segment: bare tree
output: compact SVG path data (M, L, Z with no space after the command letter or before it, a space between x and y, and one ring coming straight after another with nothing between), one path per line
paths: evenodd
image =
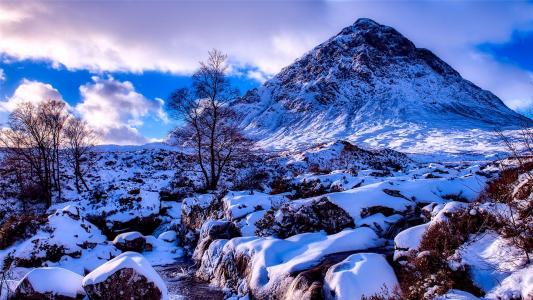
M48 208L52 203L52 190L58 191L58 197L61 198L61 188L60 151L63 127L67 117L66 106L64 102L56 100L47 100L37 105L27 102L21 104L10 114L8 122L9 129L4 129L0 134L0 144L4 147L11 162L16 162L16 173L25 172L31 176L28 176L40 187L38 192Z
M181 144L190 146L194 149L199 168L204 180L205 187L210 190L216 190L219 181L225 169L231 162L243 157L251 150L253 143L243 135L239 126L240 120L238 115L232 108L228 106L228 102L238 96L238 92L232 88L226 75L227 67L226 62L227 56L216 50L211 50L207 62L201 62L199 70L194 73L192 88L181 88L172 93L168 102L168 108L178 120L183 121L184 125L174 130L171 135Z
M61 199L61 169L60 171L61 162L60 155L63 136L63 129L69 116L66 110L66 106L65 102L56 100L49 100L51 101L46 101L39 105L39 113L47 128L50 128L51 149L51 173L55 190L58 192L58 198Z
M66 152L68 156L68 161L72 168L75 179L75 185L79 194L81 191L80 183L88 192L89 188L85 180L85 176L89 170L91 160L90 157L90 153L96 139L96 135L94 131L90 129L87 123L78 118L71 117L67 122L64 131L66 142Z
M50 151L51 147L50 132L50 128L47 128L39 116L37 107L30 103L24 103L20 105L10 114L8 124L10 129L3 129L0 139L8 154L12 157L23 160L25 165L29 167L29 171L37 181L40 188L40 195L48 206L51 205L52 198L51 191Z

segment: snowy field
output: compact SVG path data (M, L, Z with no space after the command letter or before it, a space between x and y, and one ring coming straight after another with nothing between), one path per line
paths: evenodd
M129 269L161 293L163 299L200 299L211 291L222 298L254 296L262 299L272 294L281 299L294 299L313 292L316 287L309 282L316 272L322 274L316 284L332 299L350 299L382 293L390 293L399 286L397 274L404 258L418 251L425 231L434 223L445 220L454 211L468 208L471 212L497 210L492 204L474 204L489 181L498 176L499 168L488 159L429 162L395 152L371 152L336 142L295 153L285 153L269 161L261 190L237 190L231 189L221 195L189 193L187 197L172 198L161 192L175 189L174 164L185 159L175 149L152 146L145 148L99 149L95 176L89 182L106 195L67 193L65 202L53 204L36 228L0 251L0 258L6 270L2 298L28 286L37 292L64 295L85 295L88 290L97 295L96 283L114 279L111 275L122 269ZM531 295L533 287L530 265L526 265L518 249L495 231L470 236L449 259L454 268L467 268L472 282L489 299ZM452 290L446 299L467 295L466 291ZM186 284L200 292L181 292L176 287ZM198 262L194 265L185 262L189 254ZM476 299L469 292L465 299ZM282 180L283 188L273 183Z

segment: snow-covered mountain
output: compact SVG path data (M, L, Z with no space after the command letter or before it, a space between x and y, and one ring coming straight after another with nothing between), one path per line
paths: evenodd
M250 91L234 104L246 117L243 122L249 133L258 137L263 143L273 147L282 148L337 139L345 139L365 143L371 146L385 146L411 152L440 151L444 146L453 151L485 150L491 145L494 129L515 129L530 121L510 109L495 95L478 87L464 78L455 70L427 49L418 48L408 39L393 28L379 24L369 19L359 19L352 25L343 29L340 33L316 47L258 88Z

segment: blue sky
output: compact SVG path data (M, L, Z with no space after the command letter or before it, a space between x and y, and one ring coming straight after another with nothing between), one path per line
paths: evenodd
M140 73L124 72L93 72L86 70L69 70L62 66L55 66L51 63L39 60L6 60L9 62L0 62L0 66L6 79L0 82L0 99L9 99L20 85L26 80L47 83L57 89L67 103L74 106L82 100L79 87L92 81L92 76L111 77L118 81L128 81L132 83L136 91L149 99L159 98L165 100L171 92L177 88L191 86L191 77L185 74L181 75L168 72L152 71L145 71ZM148 115L144 119L143 126L139 126L139 134L150 139L158 139L162 137L177 125L177 121L170 119L168 123ZM243 75L230 76L232 84L242 93L261 84L258 80L249 78Z
M494 93L513 109L524 113L533 107L533 47L533 3L529 1L344 1L233 1L120 2L32 2L0 2L0 124L17 103L27 98L57 97L66 101L74 111L105 133L104 143L135 144L161 139L176 124L165 115L164 101L172 90L190 83L190 75L211 48L217 48L229 54L232 81L242 92L255 87L306 52L361 17L368 17L395 28L409 38L418 46L430 49L460 72L465 78Z
M492 55L501 62L515 65L519 68L531 71L533 71L533 31L514 31L510 39L502 43L485 43L480 45L479 49L484 52L488 53Z

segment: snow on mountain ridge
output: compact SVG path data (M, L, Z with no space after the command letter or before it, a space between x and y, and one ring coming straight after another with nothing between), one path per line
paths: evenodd
M437 129L439 134L450 131L485 130L481 136L491 139L492 135L486 133L495 129L516 128L530 120L507 108L501 100L491 93L462 78L459 73L427 49L416 48L413 43L391 27L381 25L369 19L360 19L352 25L345 28L338 34L313 49L257 89L251 90L233 105L246 116L242 122L249 133L259 138L263 144L277 148L284 148L300 144L310 144L337 139L346 139L373 145L378 133L387 135L387 144L378 141L377 145L405 150L403 139L410 144L415 140L423 140L426 145L433 129Z

